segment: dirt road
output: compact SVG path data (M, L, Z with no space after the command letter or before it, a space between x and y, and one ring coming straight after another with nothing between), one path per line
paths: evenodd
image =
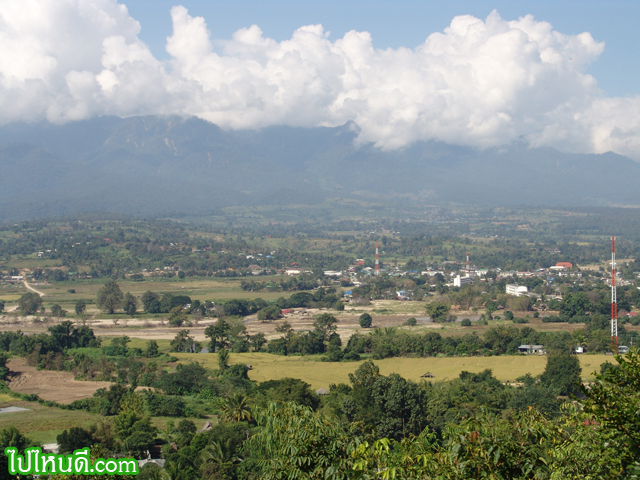
M29 290L37 294L41 297L44 297L45 295L44 293L34 288L25 280L23 280L23 285Z

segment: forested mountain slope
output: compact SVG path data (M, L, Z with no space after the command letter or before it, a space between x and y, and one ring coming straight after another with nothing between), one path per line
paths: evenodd
M210 214L225 206L270 204L275 205L314 204L333 197L349 197L384 201L453 202L492 205L640 205L640 193L635 187L640 179L640 165L630 159L611 153L601 155L567 154L548 148L531 149L521 145L495 149L482 150L423 141L403 150L383 151L371 145L356 146L357 125L349 124L334 128L310 128L272 127L257 131L224 131L212 124L195 118L145 116L128 118L105 117L62 125L40 124L11 124L0 127L0 188L3 194L0 200L0 216L9 219L100 210L142 215Z

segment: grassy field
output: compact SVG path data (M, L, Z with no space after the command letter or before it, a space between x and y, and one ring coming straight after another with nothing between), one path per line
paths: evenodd
M280 297L288 298L293 292L252 292L242 290L239 279L219 279L215 278L207 279L183 280L149 279L139 282L123 280L117 281L123 292L129 292L138 297L150 290L161 294L167 292L186 295L203 302L207 300L213 301L235 299L250 299L261 298L265 300L274 300ZM74 313L75 304L80 298L88 303L88 313L94 314L99 313L94 304L98 290L102 288L105 280L85 281L67 282L44 284L36 282L31 283L32 287L45 294L43 301L44 306L48 311L53 304L58 304L70 314ZM7 306L8 310L27 290L24 286L20 285L0 285L0 299L10 302ZM281 277L277 276L260 277L261 281L279 281ZM142 307L139 301L138 307L141 311Z
M468 357L392 358L374 361L383 375L395 373L414 381L421 380L420 376L427 372L434 373L436 381L453 380L464 370L476 373L488 368L492 370L497 379L504 381L514 381L518 377L529 373L534 376L542 373L546 364L546 356L524 355L514 356ZM311 385L313 389L326 388L333 383L349 383L348 374L353 372L364 362L345 362L333 363L317 361L317 357L280 356L263 353L231 354L231 363L244 363L252 365L252 370L248 373L251 379L260 382L288 377L297 378L305 381ZM594 371L599 371L600 365L606 361L615 362L610 355L584 355L579 357L583 370L583 377L589 379ZM217 368L217 356L210 354L173 354L184 362L196 361L209 368Z
M77 426L86 428L101 418L99 415L79 410L65 410L43 406L37 403L20 401L5 394L0 394L0 407L17 406L30 409L28 411L0 414L0 430L13 425L30 438L40 443L56 443L56 437L64 431ZM176 424L183 418L159 417L152 417L152 424L161 431L167 428L168 423L172 421ZM208 420L215 423L215 419L199 418L189 418L200 430Z
M18 401L8 396L6 400L3 394L1 403L2 407L11 406L19 406L31 410L20 412L0 414L0 429L14 426L34 440L40 443L54 443L57 436L64 430L75 426L86 427L98 420L98 415L82 411L72 411L42 406L37 403Z

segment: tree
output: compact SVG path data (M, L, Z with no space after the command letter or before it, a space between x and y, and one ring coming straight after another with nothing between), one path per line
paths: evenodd
M244 395L239 393L228 397L221 409L221 416L224 421L234 421L238 422L243 421L250 421L252 418L251 410L248 405L248 398Z
M30 478L26 476L17 476L9 474L9 462L7 457L4 452L7 447L15 447L20 454L24 454L24 450L29 447L36 446L38 445L27 437L21 434L19 430L14 426L10 426L0 431L0 479L5 480L20 480Z
M637 348L633 348L626 356L618 355L614 357L619 365L609 367L602 373L596 375L596 381L591 383L589 387L581 387L582 392L586 395L585 410L590 413L594 414L596 418L608 432L612 432L623 444L628 455L623 456L628 464L634 462L638 470L640 470L640 415L640 397L638 393L640 389L640 355Z
M584 315L593 308L586 293L582 292L578 292L573 294L568 294L563 298L560 310L560 315L571 317L579 315Z
M57 436L57 442L59 446L59 454L71 454L76 450L90 446L94 444L94 440L90 432L87 431L80 427L73 427L68 430L64 430L61 434Z
M264 333L260 332L254 335L250 335L248 338L249 342L253 347L255 352L257 352L261 350L261 349L267 342L266 338Z
M115 280L110 279L105 282L103 287L98 291L96 305L102 310L110 314L113 314L115 310L121 306L124 296L119 286Z
M262 321L269 320L277 320L282 314L282 310L276 305L270 305L258 311L258 320Z
M288 339L291 337L294 331L291 325L288 321L284 320L286 321L283 322L275 328L276 333L281 333L283 334L283 338Z
M417 319L414 317L409 317L411 318L407 319L406 324L408 326L416 326L417 324Z
M206 337L210 338L209 349L212 354L219 348L225 348L229 343L228 338L230 327L228 323L224 319L219 319L216 324L210 325L205 328L204 333Z
M512 320L514 319L514 315L513 312L507 310L507 311L504 312L504 319L507 320Z
M186 323L187 323L187 316L183 309L181 305L175 307L170 311L169 320L169 325L173 327L179 327Z
M145 313L162 313L162 306L160 301L160 297L155 292L147 291L142 295L141 299Z
M228 363L229 359L229 351L223 348L218 351L218 363L219 369L223 371L227 369L229 367Z
M544 371L540 378L542 384L556 389L559 395L577 394L580 390L581 380L581 369L578 357L565 352L551 352L547 358L547 363Z
M145 357L150 358L156 357L160 355L158 345L156 341L154 340L150 340L147 342L147 346L144 355Z
M310 408L290 403L282 404L270 403L266 409L258 412L256 420L260 428L257 433L244 443L244 447L249 456L258 459L256 463L251 465L252 472L257 478L273 480L333 478L337 480L356 477L349 474L351 461L346 454L354 448L357 440L352 433L346 431L340 422L335 422L319 412L313 412Z
M77 315L81 315L85 313L87 306L86 301L82 299L78 299L75 305L75 311Z
M287 377L279 380L271 380L260 383L258 387L258 391L264 393L269 400L284 403L292 401L299 405L307 406L315 410L320 406L320 398L315 392L311 390L310 385L302 380Z
M471 320L469 319L463 319L461 323L461 326L466 327L471 326Z
M67 311L62 309L60 305L56 304L54 304L51 308L51 312L52 316L57 317L65 317L67 312Z
M5 301L0 299L0 312L1 314L4 310L5 306Z
M443 302L434 302L429 303L426 308L426 312L431 318L435 322L440 322L445 321L448 317L449 312L450 308L448 304Z
M123 310L127 315L132 316L136 314L137 308L137 302L135 297L129 292L124 295L123 306Z
M196 349L198 344L195 341L193 337L189 336L189 330L183 329L178 332L174 338L170 343L170 351L175 352L191 352Z
M365 328L371 328L372 324L372 319L371 315L367 313L363 313L359 318L359 323L360 327Z
M324 313L326 314L319 315L313 323L314 329L324 342L327 342L332 334L336 332L337 328L337 320L332 314Z
M33 292L29 292L22 295L19 300L19 308L23 314L28 315L32 315L36 313L41 309L42 305L42 301L41 297L37 294Z
M114 429L115 437L119 444L121 450L137 459L145 458L149 449L154 443L157 430L151 423L150 418L146 416L142 416L139 412L131 411L123 411L118 414L114 421Z

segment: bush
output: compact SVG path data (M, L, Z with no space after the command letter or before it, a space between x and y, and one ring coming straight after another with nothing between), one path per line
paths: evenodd
M156 395L147 390L145 394L145 400L150 413L153 416L183 417L185 414L186 405L182 399L165 395Z
M329 345L326 352L326 356L324 358L325 361L332 362L338 362L342 360L344 356L342 349L336 345Z
M372 319L371 315L367 313L363 313L359 318L359 323L362 328L371 328L372 324Z
M258 320L262 321L271 320L277 320L282 314L282 310L276 305L270 305L258 311Z
M354 351L350 351L345 354L344 353L343 360L346 361L359 361L362 359L361 358L360 354Z
M505 321L506 320L512 320L514 319L514 315L513 312L509 311L505 311L504 314Z
M461 324L464 328L465 327L471 326L471 320L467 318L466 318L462 320Z
M407 318L406 325L411 326L415 326L417 323L417 319L414 317L412 317L408 319Z

